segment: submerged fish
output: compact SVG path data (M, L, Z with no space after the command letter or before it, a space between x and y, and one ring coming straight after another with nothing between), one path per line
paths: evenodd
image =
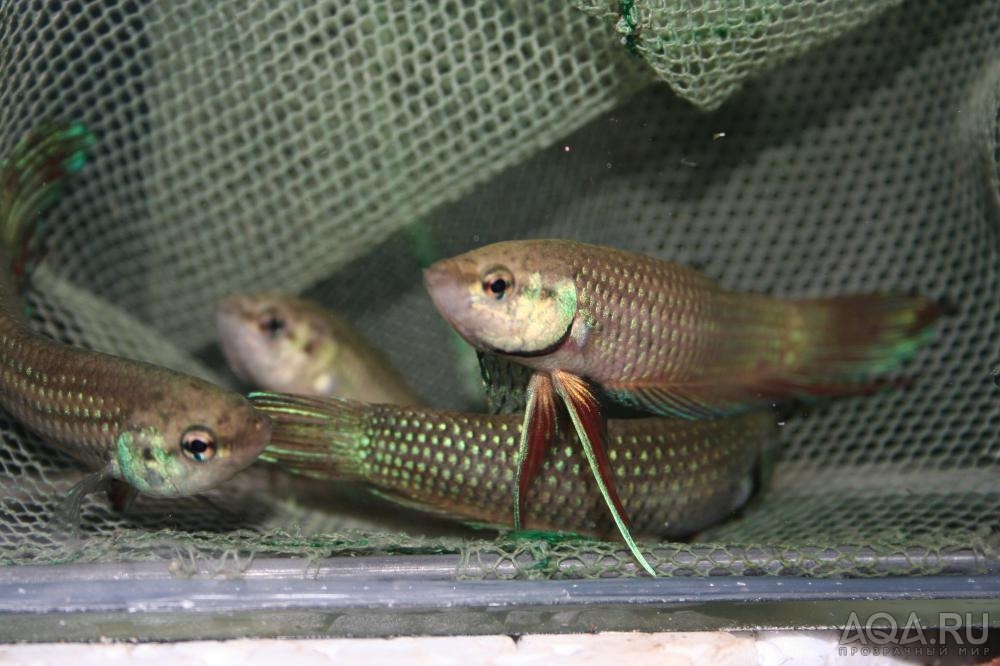
M85 494L118 481L109 491L123 503L137 491L156 496L179 496L197 493L216 486L252 463L268 442L271 422L242 396L198 379L148 364L67 346L37 333L28 327L10 269L21 270L24 248L29 245L38 213L55 200L65 177L80 170L93 137L82 125L49 125L27 136L0 167L0 262L5 270L0 280L0 405L18 420L71 455L99 471L84 478L71 492L68 509L74 512Z
M232 295L217 302L216 317L220 343L226 358L235 373L262 390L346 398L368 402L414 405L420 402L386 358L346 321L314 302L286 295L263 293Z
M693 269L624 251L563 240L499 242L435 264L425 271L425 285L438 310L467 341L480 350L502 355L537 371L530 381L518 470L515 515L516 524L525 492L553 430L557 395L565 403L602 492L624 538L632 545L603 445L603 417L593 384L610 400L651 413L686 418L715 418L787 398L844 394L869 390L864 382L877 373L891 369L916 350L941 312L941 306L924 298L894 294L855 295L820 299L784 300L726 291Z
M535 370L570 372L600 385L614 400L655 413L684 417L713 417L783 398L853 393L866 388L861 382L894 367L916 350L941 312L941 306L925 298L895 294L855 295L816 299L786 300L726 291L691 268L624 251L562 240L500 242L435 264L425 271L425 284L437 308L468 342L479 349L504 354Z
M500 527L511 527L510 506L521 422L520 415L486 415L360 403L335 399L258 393L250 396L255 406L270 415L274 424L273 440L260 459L313 478L365 481L379 494L412 506L474 523ZM764 447L776 436L773 414L757 411L729 419L695 422L658 418L612 420L609 425L608 456L618 478L621 501L637 518L632 528L638 533L665 538L683 538L729 516L751 495L755 466ZM556 437L551 456L542 462L529 490L536 499L525 514L525 525L531 529L574 532L605 537L613 527L571 430L562 429Z

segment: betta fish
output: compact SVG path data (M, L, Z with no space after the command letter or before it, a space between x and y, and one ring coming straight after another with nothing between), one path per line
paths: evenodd
M528 386L515 492L515 525L519 525L526 490L538 469L557 422L557 398L565 404L603 496L626 542L632 545L603 444L605 433L600 397L647 413L691 419L713 419L787 399L840 395L871 391L873 377L902 363L927 339L930 325L943 313L940 304L917 296L889 293L792 300L728 291L691 268L630 252L565 240L532 240L496 243L431 265L424 273L425 285L437 309L465 340L478 349L502 356L535 370Z
M202 380L145 363L69 346L42 335L28 326L18 291L26 277L26 258L35 241L39 213L56 200L65 179L82 168L94 137L80 124L50 124L28 135L0 165L0 345L0 405L20 422L94 470L71 490L65 509L74 516L84 495L103 487L118 507L125 508L138 491L152 496L173 497L194 494L213 488L251 464L268 443L271 426L267 416L255 410L245 397Z
M274 425L271 443L260 458L293 473L324 480L351 480L364 482L379 495L408 506L478 525L510 528L510 506L521 420L516 414L491 415L392 405L374 405L340 399L261 393L249 396L255 406L269 415ZM746 502L754 489L757 467L778 430L772 415L761 411L713 421L686 421L656 417L609 420L608 456L617 469L624 506L638 511L633 529L640 534L663 538L684 538L730 515ZM571 430L559 431L551 457L543 463L531 489L543 501L529 506L525 518L528 529L593 535L603 539L613 528Z
M233 295L221 299L216 305L216 319L220 343L225 357L236 375L267 391L337 397L368 402L416 406L419 401L389 361L358 331L345 320L319 305L306 299L280 294L256 293Z

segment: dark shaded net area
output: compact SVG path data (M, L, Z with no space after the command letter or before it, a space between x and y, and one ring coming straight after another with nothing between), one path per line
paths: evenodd
M0 2L0 152L45 118L82 119L99 137L91 161L47 218L47 259L36 276L31 298L34 324L59 339L232 382L214 347L213 301L225 293L262 289L304 292L352 319L391 358L430 405L484 409L475 357L457 343L420 286L420 265L488 242L524 237L565 237L624 248L695 266L730 288L791 297L900 289L948 299L958 308L902 373L916 381L905 390L787 410L769 484L745 511L686 544L644 544L652 564L674 575L787 574L819 576L974 572L997 567L1000 546L1000 389L992 374L1000 358L1000 20L994 0L862 3L803 1L794 17L761 3L753 16L697 9L698 2L633 3L425 2L257 2L245 9L214 2ZM283 556L309 558L365 554L452 554L463 577L631 576L636 567L620 544L568 539L500 539L379 505L358 490L292 482L273 470L255 469L205 497L171 501L140 500L127 517L113 515L102 496L86 501L81 529L72 534L54 524L52 511L81 472L71 460L3 417L0 423L0 564ZM638 8L632 24L621 22L624 4Z

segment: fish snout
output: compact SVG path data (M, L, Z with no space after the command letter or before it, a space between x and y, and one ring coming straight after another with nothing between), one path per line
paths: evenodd
M467 310L470 304L470 294L468 283L470 276L453 260L443 260L435 263L423 271L424 285L431 299L442 316L454 325L460 319L463 312Z

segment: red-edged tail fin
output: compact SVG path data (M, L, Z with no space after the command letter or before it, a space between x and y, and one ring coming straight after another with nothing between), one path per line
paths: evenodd
M607 427L598 400L582 378L567 372L555 371L552 375L552 383L557 394L563 399L600 492L623 539L637 561L652 577L657 575L644 557L631 535L626 514L617 493L609 458L606 451Z
M870 394L883 389L904 387L912 380L878 377L902 364L930 339L933 325L940 317L953 311L949 306L920 297L900 294L871 294L798 301L789 309L787 329L773 334L783 336L784 361L765 365L747 374L723 378L699 378L669 382L639 381L604 382L605 393L617 402L652 413L690 419L710 419L728 416L752 408L793 398L807 399L812 398Z
M932 337L932 326L940 317L953 311L951 306L918 296L895 293L841 296L797 302L801 316L801 328L792 333L802 341L797 362L787 378L790 384L806 387L806 393L813 395L830 395L831 391L856 393L870 390L877 375L894 369L914 355L916 351Z
M86 161L86 151L94 142L94 136L80 123L64 124L51 123L39 127L24 138L15 148L9 157L0 164L0 241L6 255L13 265L9 267L19 279L24 279L29 262L37 251L37 237L35 226L41 212L57 200L66 178L82 169Z
M259 457L261 461L277 465L292 473L319 479L362 479L361 467L366 451L362 443L366 404L347 400L272 393L251 393L249 398L254 407L269 415L272 423L272 433L270 443Z
M555 393L549 375L537 372L529 381L527 392L527 399L521 431L519 447L515 461L516 465L514 495L514 529L519 531L522 527L521 519L525 512L527 493L532 481L540 469L546 452L555 435L556 415Z

